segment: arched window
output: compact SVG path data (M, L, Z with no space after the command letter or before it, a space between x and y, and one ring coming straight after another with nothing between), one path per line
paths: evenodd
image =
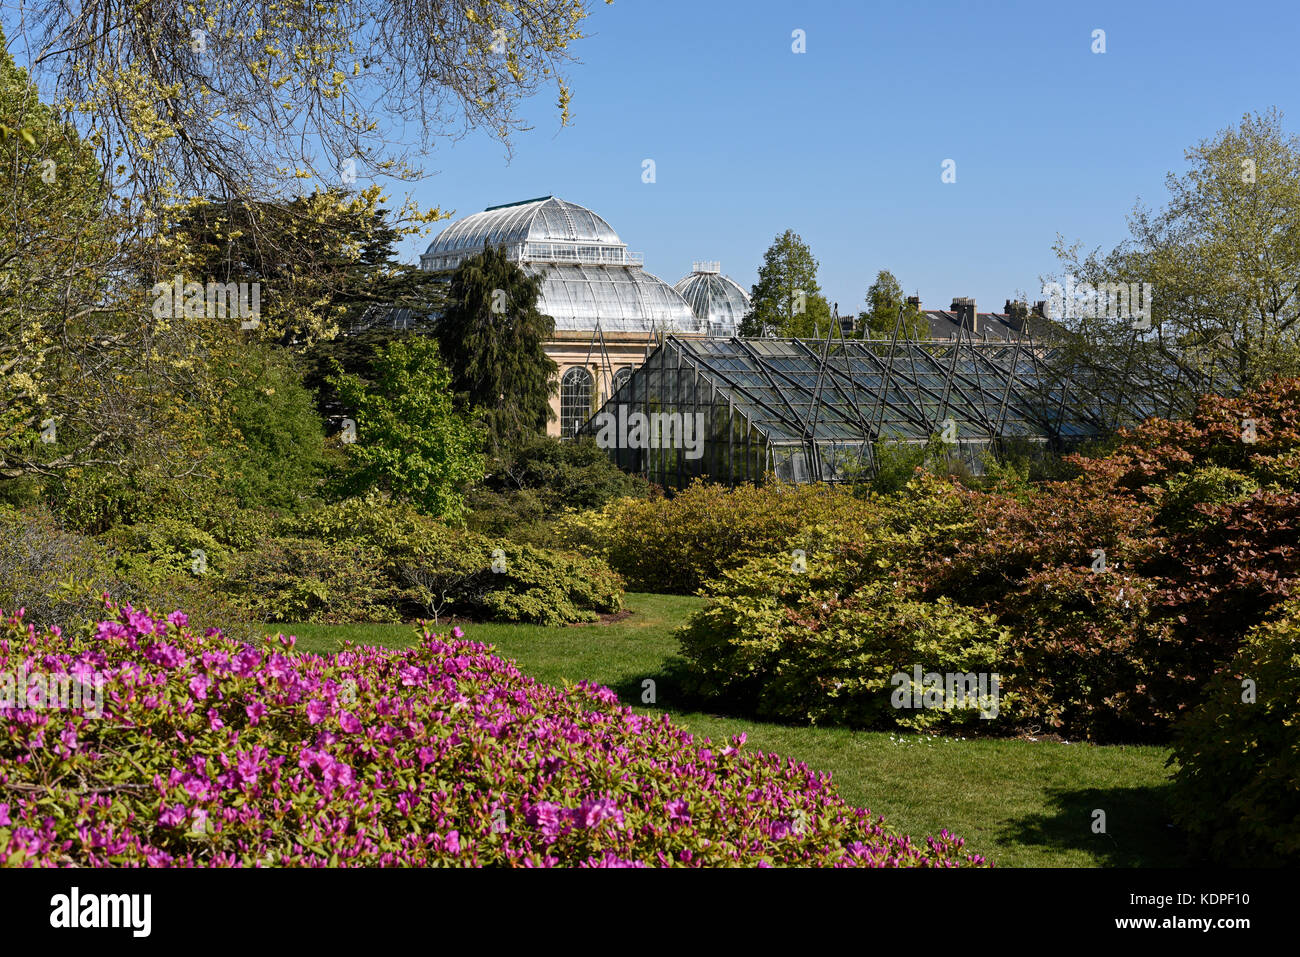
M594 384L594 378L588 370L577 365L565 372L562 378L560 396L560 417L561 435L567 438L573 436L578 428L590 417Z
M624 366L615 371L613 378L613 392L616 393L626 382L630 380L633 371L631 366Z

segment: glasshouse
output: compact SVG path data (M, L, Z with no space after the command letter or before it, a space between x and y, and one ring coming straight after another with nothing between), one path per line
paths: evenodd
M1172 411L1173 392L1148 383L1119 388L1110 380L1085 384L1089 377L1066 379L1053 371L1052 354L1030 343L966 340L943 342L920 341L682 338L670 335L576 433L592 436L620 467L669 488L682 488L697 476L731 484L762 481L769 474L789 482L841 482L865 469L874 469L877 443L921 444L938 438L975 473L981 470L985 453L1014 442L1024 449L1039 446L1060 450L1124 424Z
M714 328L706 318L701 320L673 287L644 269L644 255L631 251L605 219L585 207L551 196L491 207L457 221L438 234L421 257L422 270L448 273L469 257L481 253L486 243L503 248L508 258L520 264L525 272L543 278L539 309L554 319L558 331L649 332L658 329L687 333L714 334L733 331Z

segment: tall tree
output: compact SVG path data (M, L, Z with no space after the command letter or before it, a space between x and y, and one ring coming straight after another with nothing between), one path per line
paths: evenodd
M880 270L867 291L866 298L867 310L861 314L862 322L860 332L861 338L892 338L898 321L899 311L903 309L903 326L898 330L900 338L920 339L929 337L929 327L923 315L917 307L907 302L901 284L889 270Z
M0 34L0 126L20 132L0 136L0 479L61 483L87 469L110 470L137 486L167 487L177 477L203 469L206 421L218 406L212 369L224 361L232 341L203 328L204 319L183 316L161 323L149 312L148 285L139 281L137 226L113 195L90 142L40 99L29 74L15 65Z
M453 375L453 389L481 414L496 452L516 444L527 435L545 430L548 421L554 418L549 399L556 394L558 365L544 352L544 343L554 335L554 320L538 311L541 279L530 276L506 257L504 250L486 245L483 252L464 261L453 274L447 296L449 304L436 326L438 340Z
M1129 220L1131 238L1108 252L1081 253L1080 244L1057 243L1056 252L1075 284L1151 283L1150 318L1092 315L1087 291L1065 309L1064 324L1077 335L1070 361L1094 366L1100 376L1119 362L1167 388L1179 387L1184 402L1206 385L1205 373L1218 370L1245 386L1277 374L1300 375L1300 138L1284 129L1282 114L1275 108L1263 114L1245 115L1238 126L1224 130L1186 151L1187 171L1166 176L1169 199L1160 211L1137 207ZM1135 338L1143 348L1132 349Z
M759 280L751 289L751 310L741 321L740 334L749 337L768 336L815 337L827 334L831 319L830 305L822 295L816 276L818 264L807 244L792 230L788 229L769 246L759 271Z

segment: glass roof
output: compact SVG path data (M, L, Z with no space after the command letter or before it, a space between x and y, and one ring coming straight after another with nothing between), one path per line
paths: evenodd
M717 263L699 263L694 272L675 283L674 288L690 305L697 318L707 323L712 335L729 337L735 335L743 318L750 310L750 300L743 288L733 280L720 274Z
M1022 436L1033 439L1074 439L1098 434L1172 409L1157 389L1134 383L1122 391L1116 382L1064 381L1052 374L1050 350L1028 343L985 341L944 342L770 339L679 339L671 335L632 377L646 377L647 385L629 384L609 400L661 392L664 409L686 400L669 380L674 375L698 376L698 381L741 415L773 445L810 442L836 444L889 439L923 441L942 430L947 418L955 423L958 441L984 442L995 437Z
M668 283L636 266L612 266L581 264L542 264L524 262L521 267L529 274L542 276L543 282L538 309L555 320L556 328L562 330L595 330L598 320L603 331L664 332L700 333L709 331Z
M584 207L550 196L513 204L490 208L457 221L441 231L426 250L425 257L467 250L478 253L485 243L510 246L528 242L590 244L625 247L618 235L604 219Z

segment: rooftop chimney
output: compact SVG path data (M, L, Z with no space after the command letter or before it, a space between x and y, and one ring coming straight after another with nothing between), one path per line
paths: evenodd
M907 304L919 312L921 304L921 300L919 296L911 296L906 299Z
M950 310L956 313L958 325L967 330L974 335L979 335L978 316L975 299L970 297L954 297Z
M1018 332L1023 332L1029 311L1026 303L1018 301L1006 300L1004 310L1007 316L1007 322L1010 327Z

